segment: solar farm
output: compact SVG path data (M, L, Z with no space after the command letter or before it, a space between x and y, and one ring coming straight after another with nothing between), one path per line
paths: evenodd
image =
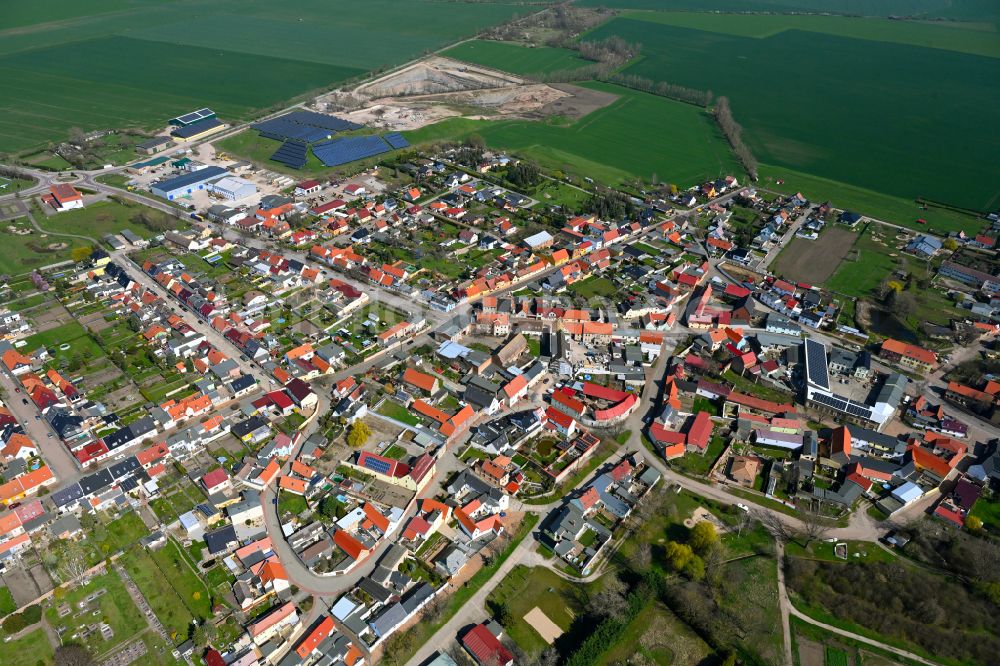
M399 133L390 133L381 137L377 135L357 135L336 137L337 133L352 132L363 129L363 126L334 116L308 111L298 110L252 125L262 139L283 142L268 158L293 169L302 169L308 164L310 151L325 167L335 167L407 147L410 143Z

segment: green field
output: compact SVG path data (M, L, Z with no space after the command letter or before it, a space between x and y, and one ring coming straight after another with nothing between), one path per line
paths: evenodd
M83 326L74 320L67 323L27 337L24 349L32 352L43 346L48 349L52 359L67 359L79 354L86 359L96 359L103 355L101 349ZM58 349L63 344L69 345L69 349L65 350Z
M56 630L62 627L66 628L63 641L77 640L88 647L93 654L103 654L115 646L120 645L147 627L146 620L136 607L123 583L116 572L108 573L91 577L86 585L77 587L67 593L59 603L70 605L72 613L62 618L59 617L55 606L49 608L45 614L48 623ZM77 637L77 632L85 626L102 622L110 625L114 632L114 636L106 642L99 632L93 633L84 640ZM77 605L90 595L101 590L105 590L104 594L91 602L86 613L80 610ZM99 611L95 616L92 611Z
M593 63L578 56L573 50L548 47L531 47L515 43L484 40L470 40L443 52L444 56L520 75L527 75L566 70L573 70Z
M654 172L660 180L688 186L706 178L729 174L743 174L708 114L694 106L608 84L586 83L586 87L618 95L618 100L568 125L559 118L545 122L450 119L405 134L411 144L463 139L477 133L491 146L512 151L522 157L532 159L547 167L586 175L608 184L617 184L632 178L650 179Z
M170 117L204 106L212 107L225 120L247 119L256 110L275 107L312 90L325 89L369 71L401 63L532 9L514 3L466 3L426 0L400 3L389 0L341 0L334 9L325 0L298 0L293 7L277 0L178 0L100 0L94 4L59 1L5 8L0 30L0 151L19 151L63 139L71 126L89 130L111 127L162 127Z
M53 664L54 651L43 628L40 626L21 637L4 644L3 650L5 666L35 666Z
M1000 103L1000 86L992 85L1000 76L1000 58L947 51L963 39L968 45L983 40L981 51L997 52L995 34L951 28L938 39L939 48L872 40L882 32L924 44L924 24L874 24L863 40L829 33L847 30L842 20L814 21L810 30L788 29L790 17L770 17L781 32L762 37L733 35L744 17L706 15L682 18L699 29L667 25L675 17L635 14L644 18L617 18L588 34L588 40L616 36L642 44L642 56L623 72L728 96L736 119L743 125L745 138L761 163L811 174L908 199L919 197L983 211L1000 204L1000 181L985 176L1000 149L1000 134L984 129L991 126L993 111ZM763 35L766 21L755 17L747 30Z
M54 233L74 233L89 236L98 242L103 235L120 233L124 229L128 229L141 237L148 238L156 235L149 228L131 219L142 212L157 219L164 219L168 217L165 213L131 202L127 205L110 200L93 203L82 209L76 209L57 213L47 217L43 214L36 214L35 218L41 228ZM56 240L72 240L65 238L59 238Z
M567 581L549 569L539 567L529 568L519 564L492 590L487 603L494 606L506 606L512 621L505 628L511 637L521 648L530 653L538 653L548 647L543 638L523 616L536 607L564 631L569 630L574 618L582 610L580 586Z

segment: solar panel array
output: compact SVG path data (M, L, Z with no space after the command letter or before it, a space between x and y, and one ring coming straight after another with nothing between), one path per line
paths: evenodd
M390 133L383 136L383 139L394 149L400 149L408 147L410 145L406 139L399 133Z
M348 137L321 143L313 145L313 152L322 163L329 167L337 166L388 152L392 149L381 137L375 135L365 136Z
M271 155L270 160L278 162L295 169L300 169L305 166L307 158L308 146L304 143L293 141L286 141L282 145L275 153Z
M862 418L870 420L872 414L871 409L865 406L854 403L847 399L837 395L819 392L815 392L810 396L813 401L829 407L838 411Z
M391 466L389 462L381 459L368 456L365 461L365 467L387 476Z
M805 343L806 361L807 378L810 383L820 388L829 390L830 386L829 379L826 350L825 346L808 338Z
M178 117L174 120L186 125L191 124L215 114L210 108L203 108L196 111L191 112Z
M252 127L260 132L263 137L278 140L287 140L292 139L311 143L329 139L334 133L359 129L363 126L336 117L309 111L295 111L267 120L253 124Z

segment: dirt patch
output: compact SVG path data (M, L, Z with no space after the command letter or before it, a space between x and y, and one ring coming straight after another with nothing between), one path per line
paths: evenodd
M564 633L562 629L547 616L537 605L524 615L524 619L542 638L547 644L551 645Z
M793 238L777 257L772 267L773 271L788 280L805 282L815 284L823 284L832 276L857 239L857 233L843 228L832 228L823 233L817 240L812 241L797 237Z
M715 515L703 507L700 506L695 508L690 518L684 520L684 525L689 529L693 528L698 522L706 521L712 524L715 528L717 533L722 534L727 530L726 525L719 520Z
M438 56L434 56L421 61L360 86L353 91L356 95L370 98L395 97L432 94L513 86L523 84L524 80L503 72L473 65Z
M42 592L29 572L19 567L8 571L2 578L4 586L8 587L15 602L19 607L28 604L42 594Z
M796 637L799 654L799 663L803 666L824 666L825 662L823 646L819 643L804 639L800 636Z

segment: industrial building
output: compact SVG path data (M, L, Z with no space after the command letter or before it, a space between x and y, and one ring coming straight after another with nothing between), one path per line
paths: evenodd
M190 194L195 191L205 189L207 183L228 175L228 171L222 167L211 166L193 172L189 172L152 183L149 190L155 195L170 200Z
M204 120L215 118L215 112L208 108L203 108L198 110L190 112L169 120L170 124L175 126L184 127L195 124Z
M145 154L150 155L170 147L174 144L173 143L169 136L156 136L151 139L141 143L137 144L136 149L139 152Z
M216 194L228 200L233 201L251 196L257 193L257 187L252 182L245 179L233 176L227 176L208 184L207 188L209 192Z

